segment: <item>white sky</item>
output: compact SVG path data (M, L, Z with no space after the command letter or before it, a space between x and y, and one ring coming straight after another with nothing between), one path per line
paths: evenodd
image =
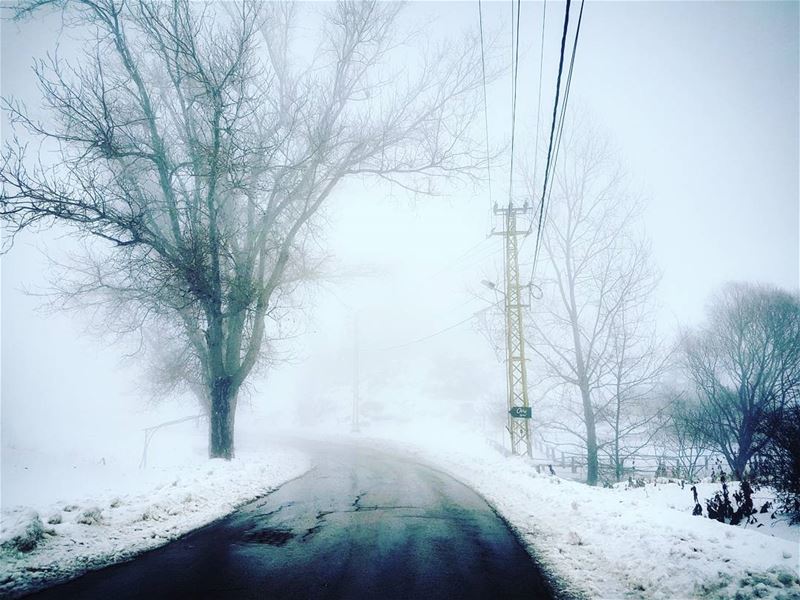
M699 321L710 292L727 280L765 281L796 290L799 284L798 141L798 2L589 2L586 6L570 102L609 135L646 205L644 222L663 278L658 297L664 327ZM329 283L338 297L318 291L307 333L292 345L297 360L260 381L254 404L261 410L301 406L345 414L351 375L352 320L346 305L360 310L363 394L403 407L403 394L452 408L470 395L503 404L503 374L486 342L466 325L420 344L382 354L375 349L410 341L458 322L489 303L473 297L482 278L498 280L500 240L492 237L459 261L452 262L485 239L489 227L486 190L461 189L447 197L410 201L398 191L355 183L342 190L328 207L331 224L326 247L342 272L370 268L380 275ZM196 410L188 403L149 414L127 365L120 365L121 348L99 348L94 340L80 336L83 324L73 316L45 316L34 312L39 300L21 294L20 287L42 285L45 261L36 249L45 239L56 253L70 242L29 234L2 261L2 443L100 445L111 436L140 436L138 428L169 414L192 414ZM2 94L33 98L29 68L33 56L41 56L53 43L54 22L44 20L21 24L2 22ZM521 28L522 54L518 111L522 140L534 131L541 3L523 2ZM410 4L407 19L434 21L439 30L477 28L477 2ZM563 3L549 2L542 115L547 124L552 102ZM510 120L507 74L490 87L489 108L493 143L508 139ZM509 3L484 3L485 27L509 44ZM506 195L507 164L495 169L495 197ZM412 402L405 411L422 410Z

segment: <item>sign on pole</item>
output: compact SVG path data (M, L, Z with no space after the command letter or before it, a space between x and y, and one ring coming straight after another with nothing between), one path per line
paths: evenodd
M532 411L531 407L515 406L509 410L510 417L519 418L523 418L528 419L532 418Z

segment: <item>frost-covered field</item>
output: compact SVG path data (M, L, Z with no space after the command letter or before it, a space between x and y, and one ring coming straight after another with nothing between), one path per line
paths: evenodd
M393 431L361 441L396 451L411 452L417 459L447 471L480 492L512 526L548 569L565 581L567 590L578 596L607 599L630 598L678 599L689 598L755 598L800 599L799 564L800 528L786 525L757 528L734 527L691 515L692 499L690 488L666 483L627 490L592 488L576 482L542 474L521 458L506 458L477 438L453 437L431 443L431 438ZM718 486L703 483L700 498Z
M4 449L3 468L2 547L0 551L0 597L14 596L73 577L83 572L127 559L143 551L159 546L230 512L240 505L307 471L311 467L308 459L297 451L266 447L238 451L234 461L209 460L200 454L167 466L152 466L142 470L130 465L49 457L33 452Z

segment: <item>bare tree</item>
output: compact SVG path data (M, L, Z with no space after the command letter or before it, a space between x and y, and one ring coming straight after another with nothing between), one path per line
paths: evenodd
M640 401L658 371L658 360L651 361L642 340L649 339L640 320L656 281L650 260L648 247L636 230L637 206L625 189L623 175L607 146L596 136L584 133L565 141L564 157L553 180L552 208L545 221L541 273L544 300L533 304L528 342L544 370L545 378L562 388L554 424L558 428L578 438L587 452L587 483L594 486L598 480L598 452L604 443L597 431L602 420L613 423L617 433L617 447L624 436L640 428L641 422L622 423L621 417L627 404ZM624 457L623 447L618 448L619 461Z
M35 66L44 104L53 122L39 123L17 101L6 101L6 112L25 139L14 138L4 151L0 171L0 213L12 235L34 225L64 223L88 242L87 252L60 291L105 315L107 325L129 333L149 323L174 338L187 379L205 388L210 417L209 456L231 458L234 453L234 420L239 390L263 356L269 315L303 253L303 240L325 200L350 176L375 176L417 192L431 193L437 179L480 173L479 146L469 138L481 73L474 39L415 55L397 36L398 3L344 2L324 6L316 49L297 22L313 23L313 6L257 2L213 3L104 0L31 0L18 6L19 18L53 4L65 9L66 23L87 37L83 56L69 65L54 55ZM47 164L27 150L30 139L56 150L57 161Z
M608 432L607 440L598 444L609 458L617 482L622 479L626 462L635 458L644 448L648 447L665 424L663 407L655 406L656 392L671 354L660 349L653 322L640 296L627 299L620 307L611 336L605 387L601 391L601 395L607 398L606 402L597 406L598 419L605 424Z
M675 458L681 477L694 482L698 477L701 469L701 461L709 456L710 446L702 436L698 435L694 426L696 411L694 401L688 400L682 392L666 391L666 417L663 430L659 434L665 449Z
M163 319L149 323L129 323L122 332L134 331L141 336L140 348L147 350L132 357L138 359L142 370L143 391L148 393L154 403L174 399L176 394L189 393L196 398L206 417L211 415L211 399L203 374L205 368L194 351L190 340L183 335L180 323ZM265 313L266 331L261 351L251 371L251 377L263 371L290 360L291 355L281 342L302 335L305 307L309 304L308 293L319 280L321 273L302 264L309 245L304 241L297 245L302 251L296 252L290 260L281 285L273 294L269 310ZM57 306L66 299L70 308L73 297L69 293L69 286L55 300ZM240 389L240 394L255 391L246 378ZM85 309L84 297L74 298L76 310ZM101 324L108 326L110 318L101 319ZM102 337L105 331L94 331ZM69 278L69 273L63 273L63 278Z
M699 401L692 421L696 432L723 454L732 472L739 478L743 476L749 461L769 443L772 434L766 424L771 420L783 418L784 409L800 392L800 296L771 287L748 284L727 284L713 300L707 324L684 338L684 363L688 374L696 389Z

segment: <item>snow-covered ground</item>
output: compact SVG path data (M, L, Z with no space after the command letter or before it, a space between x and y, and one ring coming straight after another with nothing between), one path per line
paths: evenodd
M602 599L635 598L751 598L800 599L800 529L758 515L764 527L735 527L691 515L693 504L691 490L665 480L637 488L602 489L541 473L525 459L506 457L477 436L454 432L443 438L443 430L393 429L372 428L359 435L319 433L315 437L350 441L404 455L450 473L482 494L509 523L542 564L560 582L566 595ZM235 507L308 470L311 466L304 454L262 441L277 436L263 433L269 424L254 422L240 435L236 460L229 463L204 459L201 438L191 452L166 451L145 470L114 459L87 460L65 455L57 459L22 450L3 449L3 542L10 542L15 535L44 533L35 549L24 553L7 547L0 551L0 596L14 595L119 561L166 542L232 511ZM719 487L707 482L698 487L701 501ZM768 498L766 491L756 493L756 507Z
M358 438L362 443L412 455L416 459L446 471L480 492L518 533L544 567L564 582L564 591L575 596L608 599L628 598L667 599L700 598L755 598L800 599L800 528L795 526L735 527L690 514L693 506L691 491L674 483L651 484L643 488L596 489L580 483L540 473L522 457L507 458L481 440L467 435L442 437L442 427L426 434L394 429L369 431ZM704 483L699 491L701 497L718 486Z
M312 466L301 452L266 445L242 444L234 461L208 460L201 451L186 452L181 438L174 451L160 459L155 455L146 469L139 469L135 460L93 460L67 455L58 457L27 450L3 448L3 485L2 530L0 553L0 597L13 597L131 557L141 552L161 545L229 513L237 507L306 472Z

